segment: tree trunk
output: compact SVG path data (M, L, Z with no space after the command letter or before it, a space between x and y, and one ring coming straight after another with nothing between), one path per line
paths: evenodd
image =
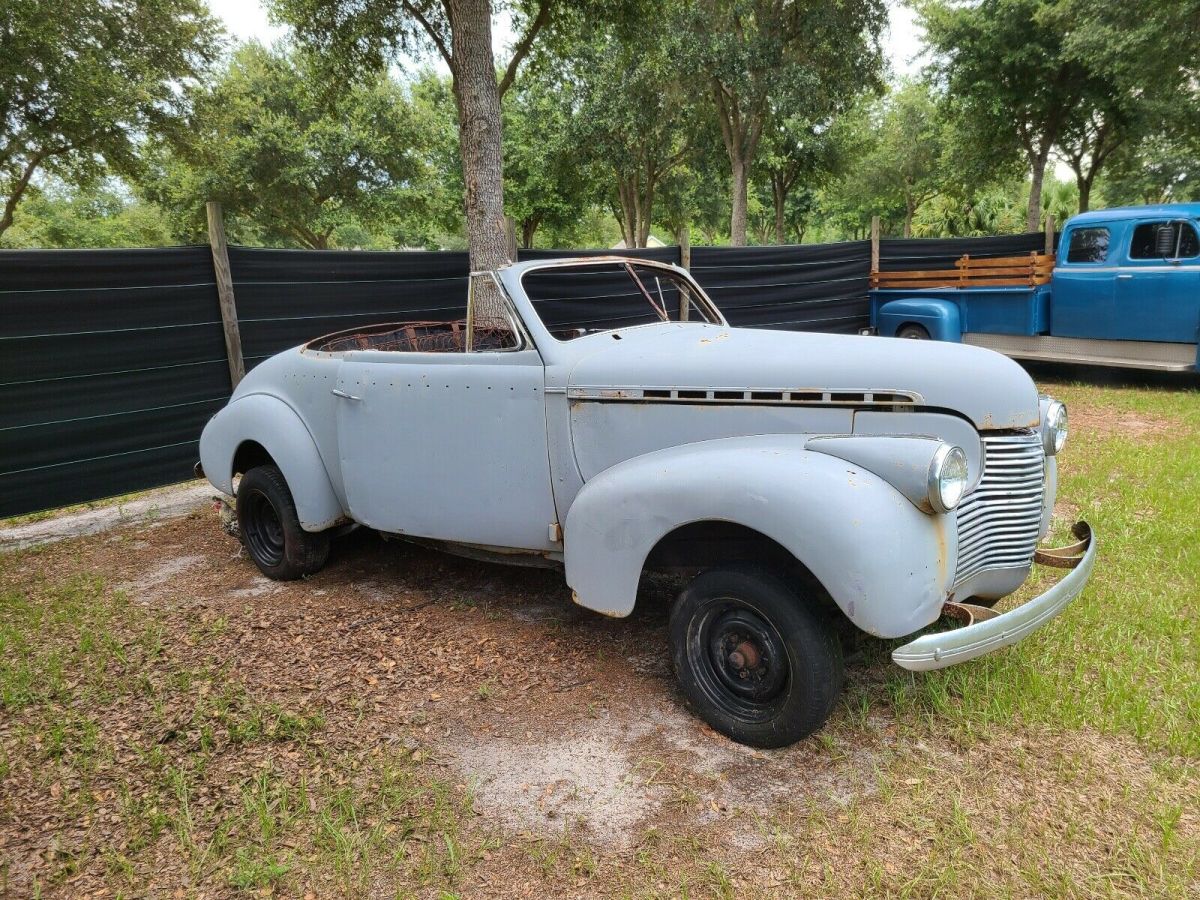
M1031 168L1032 174L1029 203L1027 210L1027 232L1034 232L1039 231L1042 213L1041 206L1042 189L1046 165L1047 163L1048 151L1043 151L1031 159Z
M775 243L783 245L786 241L785 213L786 195L783 183L779 177L772 175L772 185L775 213Z
M534 236L540 223L540 216L529 216L522 221L521 225L522 243L521 245L523 249L533 249Z
M730 238L730 246L746 246L747 230L748 184L748 163L740 153L733 153L731 158L733 182L732 193L732 208Z
M447 7L451 25L453 87L459 121L460 151L465 190L465 215L471 270L493 269L505 263L507 258L502 177L500 98L491 41L491 6L489 0L449 0Z
M915 213L915 204L911 198L906 198L906 207L905 216L903 224L903 238L907 239L912 237L912 226Z
M639 199L639 210L640 220L638 226L638 242L637 246L643 248L647 246L651 227L654 193L652 188L645 188Z
M677 228L676 237L680 252L680 263L683 268L690 269L691 259L690 226L685 224Z
M627 178L617 173L617 189L620 212L618 223L621 229L622 238L626 248L633 248L636 244L636 230L635 189Z
M14 223L15 209L26 191L34 173L44 158L45 153L35 153L31 157L5 200L0 217L0 236Z
M1078 210L1079 213L1087 212L1090 207L1090 193L1095 175L1096 171L1095 167L1086 175L1081 176L1077 174L1078 201L1079 205Z

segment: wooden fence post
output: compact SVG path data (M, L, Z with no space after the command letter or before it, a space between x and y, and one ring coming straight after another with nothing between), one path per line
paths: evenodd
M680 264L682 268L690 270L691 262L690 228L686 224L679 229L677 236L677 240L680 252Z
M246 373L242 353L239 328L221 204L210 200L206 205L208 232L223 328L232 387L236 388Z
M880 256L880 217L876 215L872 217L870 231L871 253L871 273L879 272Z
M1055 233L1054 235L1055 219L1052 213L1048 213L1045 218L1044 233L1045 231L1045 244L1044 251L1046 255L1052 255L1055 251Z

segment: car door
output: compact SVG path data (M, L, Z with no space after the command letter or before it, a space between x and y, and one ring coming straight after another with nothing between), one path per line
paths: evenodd
M1197 327L1200 310L1200 241L1194 223L1184 220L1159 219L1139 220L1130 230L1130 238L1121 259L1116 278L1116 305L1124 326L1120 337L1133 340L1195 343L1197 338ZM1169 252L1159 245L1160 233L1170 234Z
M1063 237L1052 279L1050 331L1053 336L1080 338L1111 338L1119 336L1120 322L1115 303L1114 287L1117 270L1114 263L1115 245L1123 233L1120 222L1089 223L1069 226Z
M525 338L516 349L466 352L408 352L350 351L340 365L337 390L339 457L349 510L355 521L386 532L495 547L550 550L549 527L556 522L548 460L543 362L533 345Z

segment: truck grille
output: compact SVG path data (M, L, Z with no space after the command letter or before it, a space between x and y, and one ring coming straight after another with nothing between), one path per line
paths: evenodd
M1023 431L983 436L985 463L983 476L976 488L957 508L958 536L958 556L955 584L959 584L985 570L1029 565L1036 548L1040 529L1043 499L1045 458L1040 436L1035 432Z

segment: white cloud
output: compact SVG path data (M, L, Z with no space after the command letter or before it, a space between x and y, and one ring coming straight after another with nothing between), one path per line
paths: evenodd
M889 4L889 27L883 43L884 50L893 71L898 76L916 75L923 63L919 57L923 49L923 31L917 24L914 10L903 1L892 0Z
M206 0L213 14L222 21L227 31L240 41L257 40L265 45L269 45L276 39L286 33L286 27L273 25L269 21L265 5L259 0Z

